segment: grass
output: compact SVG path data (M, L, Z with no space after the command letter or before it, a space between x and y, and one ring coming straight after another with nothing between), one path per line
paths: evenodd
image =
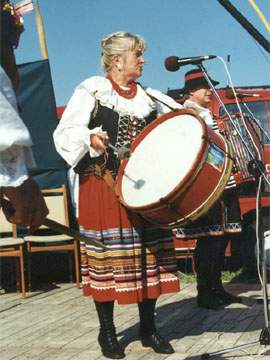
M186 273L179 271L179 278L182 283L186 284L191 283L195 283L196 281L196 275L195 275L192 273Z
M258 275L253 273L252 274L248 273L241 268L239 270L235 271L223 271L222 274L222 282L246 283L257 283L259 282L258 277ZM179 271L179 276L180 280L183 284L192 283L196 283L196 275L191 272L185 272Z

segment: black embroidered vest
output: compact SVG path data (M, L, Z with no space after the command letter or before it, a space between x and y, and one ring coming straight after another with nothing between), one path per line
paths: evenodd
M156 110L152 111L146 118L140 119L127 115L120 115L114 110L102 105L97 101L94 109L91 115L91 120L88 126L90 130L102 125L102 130L107 132L109 137L109 142L117 148L124 146L129 149L136 136L150 123L156 118L157 114ZM112 149L108 147L108 158L106 167L109 169L114 176L116 175L120 164L120 161ZM75 172L82 173L95 163L98 158L90 158L88 151L74 169Z

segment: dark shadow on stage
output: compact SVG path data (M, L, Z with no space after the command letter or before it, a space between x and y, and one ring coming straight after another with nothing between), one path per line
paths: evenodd
M198 336L206 332L227 333L239 333L239 324L246 320L247 326L246 331L255 331L264 328L264 318L263 305L259 304L257 294L256 296L242 297L243 303L237 308L233 308L228 306L217 310L209 310L197 307L195 297L163 305L158 305L156 311L156 326L160 334L169 341L176 339L180 339L186 336ZM125 347L129 344L139 339L138 335L139 331L139 321L133 326L128 328L121 332L118 332L121 344ZM192 356L189 360L197 358ZM256 286L252 285L254 291ZM253 310L256 306L256 311Z

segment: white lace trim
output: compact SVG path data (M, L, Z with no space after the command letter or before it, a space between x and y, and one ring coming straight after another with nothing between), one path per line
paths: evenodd
M81 83L77 88L85 87L89 93L97 99L100 103L102 105L113 109L121 115L123 116L127 115L134 116L138 118L143 118L150 114L149 113L155 109L155 104L150 97L146 95L145 91L139 86L138 87L136 96L132 99L127 99L118 95L118 94L113 88L110 81L106 78L98 76L96 76L88 79Z
M100 101L100 104L113 109L121 115L123 116L127 115L139 118L143 118L149 115L153 110L157 109L159 114L167 112L171 110L170 107L174 108L180 108L184 107L173 100L173 99L159 91L149 88L144 90L139 84L138 87L136 96L132 99L127 99L119 95L113 88L110 81L106 78L98 76L94 76L86 80L79 85L78 88L82 87L86 88L88 92L98 100ZM147 93L162 101L164 104L157 103L150 98ZM163 104L169 105L167 107Z
M186 100L184 103L184 107L186 108L190 108L194 109L198 111L199 115L206 123L208 125L212 127L214 125L214 121L210 110L207 108L205 108L190 100Z
M17 146L13 146L7 150L0 152L0 187L10 186L15 187L20 186L28 177L28 172L26 167L29 159L27 152L30 149L26 148Z

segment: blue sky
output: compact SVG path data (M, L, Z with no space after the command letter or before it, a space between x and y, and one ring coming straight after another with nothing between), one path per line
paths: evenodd
M79 82L90 76L103 74L100 65L100 40L106 35L116 31L128 31L142 35L147 41L148 46L145 56L146 63L143 76L139 81L144 85L166 92L168 88L172 89L182 87L184 73L191 69L190 65L181 67L178 72L168 72L164 66L164 59L171 55L186 57L211 54L220 56L226 60L229 53L231 60L229 66L231 76L235 85L253 86L270 84L270 56L224 8L217 0L72 0L40 0L40 7L43 19L57 105L65 105ZM41 56L34 12L24 16L25 30L21 37L20 47L16 51L17 63L23 63L42 59ZM269 33L247 0L231 0L232 4L270 41ZM227 76L221 62L216 59L203 62L211 77L220 81L220 86L227 86ZM270 23L270 2L266 0L254 0L268 21Z

